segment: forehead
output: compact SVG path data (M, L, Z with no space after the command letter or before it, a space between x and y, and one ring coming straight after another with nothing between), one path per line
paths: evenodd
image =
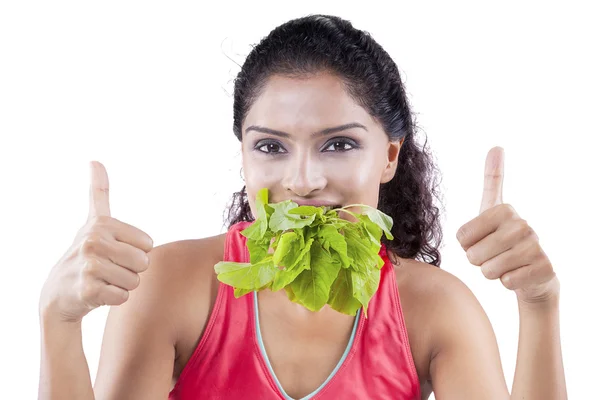
M266 126L273 129L280 129L291 133L304 130L315 130L327 126L332 126L350 122L359 122L365 125L372 126L374 122L368 113L347 94L340 79L332 74L321 73L301 78L277 75L271 76L259 96L251 107L244 123L245 126L256 124Z

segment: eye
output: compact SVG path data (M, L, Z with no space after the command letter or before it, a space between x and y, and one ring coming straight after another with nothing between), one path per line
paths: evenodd
M282 152L277 150L283 149L281 145L279 143L272 141L260 141L255 147L257 150L266 154L270 154L273 155L279 153L285 153L285 151ZM264 148L266 148L266 150L260 150Z
M331 141L330 141L326 148L327 149L333 148L333 150L328 152L343 152L351 150L357 148L358 146L355 141L345 138L337 138ZM327 151L329 150L324 150Z

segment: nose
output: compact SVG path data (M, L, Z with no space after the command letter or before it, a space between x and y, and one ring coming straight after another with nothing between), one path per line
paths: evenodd
M286 191L290 191L299 197L305 197L316 191L322 190L326 185L327 181L323 173L323 168L316 160L312 159L310 152L297 152L286 166L284 176L282 180L282 184Z

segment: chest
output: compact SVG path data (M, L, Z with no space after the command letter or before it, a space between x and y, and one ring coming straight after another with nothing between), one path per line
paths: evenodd
M260 349L262 359L268 367L271 377L286 394L295 399L302 398L318 390L331 380L344 362L348 353L353 347L360 318L342 315L331 310L324 311L327 313L316 318L309 316L303 322L303 315L295 318L282 312L265 301L258 309L256 324L257 341Z

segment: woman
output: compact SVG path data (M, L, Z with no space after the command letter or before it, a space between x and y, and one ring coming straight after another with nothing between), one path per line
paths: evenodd
M441 231L434 199L437 194L430 156L417 146L411 112L395 62L372 38L338 17L318 15L293 20L273 30L249 55L235 83L233 130L242 147L245 187L233 198L227 233L196 240L183 240L155 247L147 234L110 216L108 178L102 164L93 163L89 222L80 230L72 246L52 270L39 299L43 346L39 397L45 399L238 399L425 399L434 391L437 399L566 399L558 324L559 282L534 232L511 206L501 203L502 149L493 149L488 155L484 196L479 216L460 228L457 237L472 264L480 266L485 277L499 280L517 295L521 323L517 367L511 396L505 382L493 330L478 301L460 280L439 268ZM380 255L385 262L366 318L363 312L348 316L327 306L314 313L289 300L284 290L255 292L236 298L231 287L218 282L214 267L219 261L248 261L243 231L257 216L255 197L260 188L268 188L270 203L292 200L301 205L336 205L365 204L378 208L393 218L393 241L383 237ZM81 320L90 310L102 305L121 305L110 309L93 391L81 343Z

